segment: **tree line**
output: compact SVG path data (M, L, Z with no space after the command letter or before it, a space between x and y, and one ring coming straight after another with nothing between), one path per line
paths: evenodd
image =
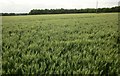
M2 13L2 16L7 16L20 15L33 15L46 14L65 14L78 13L105 13L116 12L120 12L120 6L115 6L117 7L107 8L100 8L96 9L94 8L80 9L62 9L64 8L58 9L34 9L32 10L28 13L18 13L20 14L12 13Z
M13 16L26 15L30 15L27 13L0 13L0 15L5 16Z
M43 9L45 10L41 9L34 9L29 12L29 14L33 15L42 14L64 14L77 13L103 13L116 12L120 12L120 6L115 6L117 7L107 8L100 8L96 9L92 8L82 9L62 9L64 8L58 9Z

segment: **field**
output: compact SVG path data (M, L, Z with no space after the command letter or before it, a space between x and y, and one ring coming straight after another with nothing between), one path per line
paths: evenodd
M100 75L107 74L116 74L120 73L120 65L118 53L118 45L117 41L118 35L118 14L116 13L103 13L101 14L62 14L56 15L58 14L50 15L40 15L18 16L4 16L3 19L3 23L2 27L3 31L2 38L3 39L2 44L2 73L5 74L102 74Z

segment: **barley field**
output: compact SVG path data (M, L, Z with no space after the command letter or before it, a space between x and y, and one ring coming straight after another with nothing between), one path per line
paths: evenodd
M120 72L120 65L118 53L118 44L117 40L118 36L118 14L116 13L108 13L94 14L90 13L92 14L63 14L43 15L39 15L17 16L3 16L2 33L2 73L5 74L98 74L102 75L109 74L119 74Z

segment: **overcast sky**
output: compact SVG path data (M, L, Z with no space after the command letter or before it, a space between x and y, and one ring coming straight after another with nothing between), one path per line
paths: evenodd
M11 13L9 12L20 13L27 13L32 9L51 9L60 8L71 9L78 8L76 9L87 8L96 8L96 4L97 0L0 0L0 12L4 12ZM117 6L119 1L120 1L120 0L98 0L98 5L99 3L98 7L110 7Z

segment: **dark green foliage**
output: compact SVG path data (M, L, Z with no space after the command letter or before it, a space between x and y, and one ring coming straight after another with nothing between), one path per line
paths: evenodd
M46 10L40 9L42 10L38 9L34 9L29 12L29 14L33 15L42 14L64 14L77 13L96 13L96 9L92 8L82 9L66 9L60 8L62 9L44 9ZM117 7L107 8L99 8L97 9L97 13L102 13L115 12L120 12L119 8L120 10L120 6L115 6Z

